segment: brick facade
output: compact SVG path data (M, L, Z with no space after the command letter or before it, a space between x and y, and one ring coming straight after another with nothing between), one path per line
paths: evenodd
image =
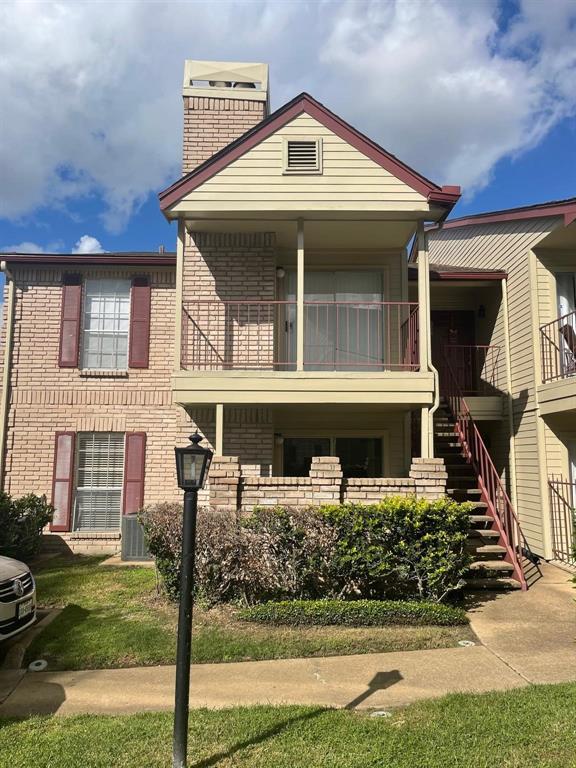
M192 96L184 96L184 105L183 174L188 173L261 121L266 115L266 105L263 101L229 98L216 98Z

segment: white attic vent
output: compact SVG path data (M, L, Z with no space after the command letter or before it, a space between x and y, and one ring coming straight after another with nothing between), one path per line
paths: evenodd
M320 138L291 138L285 140L284 149L284 173L303 174L318 174L322 173L322 143Z

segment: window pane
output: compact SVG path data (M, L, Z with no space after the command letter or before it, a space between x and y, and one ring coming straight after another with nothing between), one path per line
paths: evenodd
M342 469L344 477L382 477L382 440L378 438L336 438L336 454L340 459Z
M309 475L312 457L317 456L325 456L330 455L330 438L285 438L283 446L284 458L284 476L289 477L293 476L297 477Z
M84 314L83 355L83 367L94 369L125 369L127 365L127 355L129 324L130 292L130 280L86 280Z
M120 433L78 433L74 526L75 530L118 530L120 526L121 504L124 462L124 435Z

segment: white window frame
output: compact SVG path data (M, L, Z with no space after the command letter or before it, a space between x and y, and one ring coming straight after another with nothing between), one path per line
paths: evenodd
M119 432L79 432L76 439L75 460L73 526L73 531L119 531L121 526L124 478L125 456L125 433ZM113 437L117 438L121 447L121 469L115 483L93 483L80 485L80 476L82 471L81 460L81 453L84 449L83 441L91 440L93 448L97 439L108 438L107 455L109 460L111 449L110 441ZM118 510L113 515L109 514L106 525L95 525L95 516L101 514L94 506L94 502L102 501L98 497L104 496L110 499L114 494L117 498ZM80 498L84 493L88 499L91 493L94 498L92 509L84 513L90 521L90 526L79 519L80 511ZM93 452L92 480L98 480L103 473L102 467L95 466L95 452ZM107 480L112 480L108 475Z
M284 175L322 175L323 171L323 145L322 138L317 136L290 136L283 139L282 166ZM313 168L290 168L288 165L288 144L291 142L314 142L316 146L317 165Z
M128 370L129 354L131 288L131 280L122 278L89 278L84 281L84 288L81 337L82 341L81 356L83 370L122 371ZM114 311L112 315L106 315L106 307L99 313L91 313L89 304L91 295L98 295L98 291L94 290L94 286L99 284L100 302L106 302L106 298L114 300ZM112 354L112 365L104 364L104 355L103 346L106 339L112 339L113 349ZM123 291L106 291L106 284L114 283L123 286ZM88 348L90 338L98 340L98 350L94 351ZM122 314L120 301L127 299L127 315ZM120 339L125 339L125 354L118 349ZM109 318L115 327L108 329L102 327ZM92 318L96 320L98 328L88 328L89 322ZM98 364L94 364L90 359L90 355L99 355ZM117 327L125 320L125 330Z

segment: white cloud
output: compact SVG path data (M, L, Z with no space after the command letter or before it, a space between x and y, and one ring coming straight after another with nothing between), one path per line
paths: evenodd
M0 6L0 102L4 111L0 152L0 215L14 220L44 206L65 207L78 196L101 194L105 204L104 222L110 230L118 230L151 193L179 176L182 121L180 90L184 58L268 61L271 65L273 105L278 106L301 90L307 90L398 156L439 182L460 183L473 190L487 183L496 161L534 146L560 119L573 114L576 100L576 47L573 0L522 0L520 13L509 21L503 34L498 28L500 9L496 0L455 3L450 0L349 0L310 2L129 2L117 3L4 1Z
M1 247L0 252L5 253L22 253L26 254L43 253L48 252L41 246L33 242L28 241L24 241L17 244Z
M76 243L72 251L73 254L92 254L105 253L98 239L89 235L83 235Z

